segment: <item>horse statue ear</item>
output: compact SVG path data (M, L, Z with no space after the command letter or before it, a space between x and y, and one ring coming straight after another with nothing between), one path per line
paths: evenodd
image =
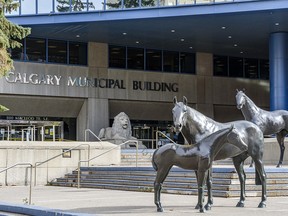
M246 89L244 87L242 91L245 93Z
M173 104L175 105L177 102L177 97L175 95L173 99Z
M188 101L186 97L184 95L183 97L183 101L184 105L187 105L188 103Z
M239 91L237 88L236 90L237 94Z

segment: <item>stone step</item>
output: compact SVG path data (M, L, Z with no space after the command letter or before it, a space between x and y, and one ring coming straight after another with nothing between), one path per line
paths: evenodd
M81 187L86 187L121 190L142 191L153 191L153 185L156 175L156 171L151 167L81 167ZM197 184L195 174L192 170L185 170L177 167L173 167L163 185L163 192L179 194L197 194ZM238 178L234 168L230 166L231 167L213 167L213 192L214 196L227 197L232 197L239 196L240 187ZM267 175L267 190L268 196L288 196L288 168L283 168L265 167ZM246 196L261 196L261 186L255 186L255 172L254 168L246 168ZM72 174L66 174L64 178L59 178L50 185L61 186L77 187L77 177L78 171L73 171Z

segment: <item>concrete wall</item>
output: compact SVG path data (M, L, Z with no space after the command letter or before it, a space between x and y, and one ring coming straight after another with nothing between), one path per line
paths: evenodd
M92 158L108 150L117 146L108 142L33 142L14 142L2 141L0 147L0 171L17 163L31 163L34 167L37 162L43 162L55 156L60 155L60 156L44 164L37 167L36 172L37 185L44 185L56 178L63 176L67 173L71 173L73 170L77 169L79 160L88 160L88 157ZM18 166L0 174L0 184L5 185L20 185L29 184L30 178L30 170L25 166ZM117 148L94 160L90 160L90 166L120 164L121 160L121 155L120 148ZM71 158L63 158L61 154L64 150L78 146L78 145L83 144L75 149L71 150ZM34 185L35 172L35 168L33 168L33 176L32 180ZM88 162L83 162L80 166L87 166ZM89 145L90 147L90 157L89 154Z

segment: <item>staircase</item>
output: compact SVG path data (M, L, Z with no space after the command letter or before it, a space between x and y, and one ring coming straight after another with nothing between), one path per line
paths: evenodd
M147 166L151 167L151 162L153 154L155 150L156 149L139 149L138 151L137 162L137 166ZM136 150L134 149L122 149L121 152L121 166L136 166Z
M95 188L119 190L140 191L144 191L149 192L153 191L153 184L156 173L150 164L150 167L81 167L81 188ZM216 197L238 197L240 194L240 189L238 176L234 168L230 167L218 166L213 169L213 195ZM170 172L164 183L162 192L166 193L181 194L186 194L197 195L197 184L194 172L176 167L173 167ZM265 168L267 175L267 195L271 197L274 196L288 196L288 168L281 168L267 167ZM254 183L255 173L254 168L246 168L245 170L247 179L246 180L246 196L261 196L261 186L255 185ZM66 174L64 178L58 178L49 184L54 186L77 187L77 171L70 174Z

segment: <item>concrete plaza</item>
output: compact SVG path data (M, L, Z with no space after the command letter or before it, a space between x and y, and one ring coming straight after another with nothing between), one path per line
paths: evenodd
M84 215L88 214L95 215L140 216L143 215L148 216L171 215L184 216L194 214L199 214L198 210L193 209L197 201L197 196L188 195L162 194L162 203L165 213L157 213L153 200L153 192L135 192L114 190L82 188L81 189L66 187L36 186L32 188L32 205L27 207L43 209L47 211L47 208L51 209L55 209L66 212L75 213L74 215ZM262 209L257 208L260 201L260 197L247 197L245 207L243 208L235 208L238 198L222 198L214 197L214 205L211 211L205 213L209 215L220 216L224 215L243 216L282 216L288 214L288 197L268 197L267 207ZM29 187L21 186L10 186L8 187L1 187L0 198L0 202L23 205L27 201L29 194ZM11 214L0 213L0 215L15 215Z

